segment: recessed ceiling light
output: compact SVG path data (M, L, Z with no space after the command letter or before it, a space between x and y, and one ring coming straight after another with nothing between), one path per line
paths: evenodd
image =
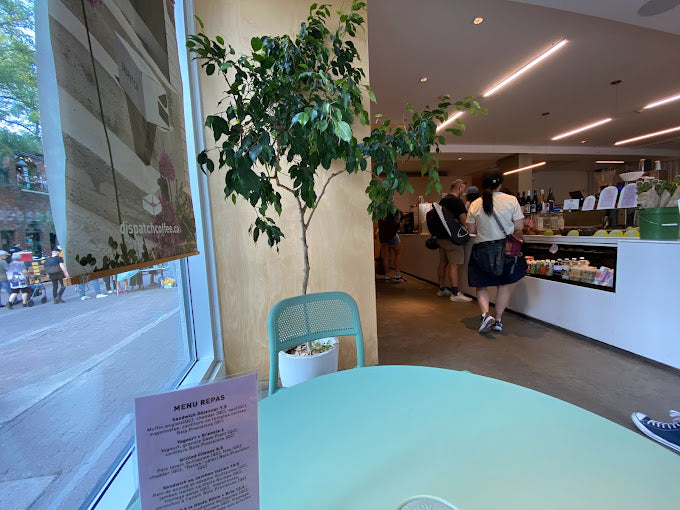
M458 111L458 112L454 114L445 121L445 122L438 126L436 130L437 132L441 130L463 114L465 112L461 111Z
M680 131L680 126L677 127L671 128L664 130L652 133L647 134L632 138L615 142L614 146L615 145L621 145L645 139L656 136L658 136L678 131Z
M488 97L507 84L512 81L531 68L565 45L568 41L564 39L559 42L524 66L496 85L483 94L483 97Z
M421 83L427 82L428 81L428 77L421 77L420 80Z
M459 161L463 159L464 158L460 157L458 159Z
M586 140L581 140L580 143L582 144L586 143Z
M477 25L481 24L484 20L484 18L482 17L476 17L473 21L474 24Z
M550 139L553 141L555 141L572 135L598 126L609 122L613 120L612 118L606 118L590 124L586 125L565 133L563 133ZM580 142L585 144L585 141Z
M673 101L680 100L680 94L677 95L665 98L649 104L643 107L643 109L647 109L662 105Z
M596 164L623 164L626 162L622 160L598 160L597 159Z
M503 175L507 175L516 173L530 169L545 165L547 163L544 161L538 163L519 168L514 170L508 171L503 173Z

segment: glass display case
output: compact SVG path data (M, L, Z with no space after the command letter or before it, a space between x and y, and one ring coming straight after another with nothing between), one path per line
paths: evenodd
M557 250L551 249L554 243L548 242L542 243L526 242L523 247L523 252L529 265L529 272L527 276L559 282L566 284L587 287L610 292L615 292L617 246L596 246L556 244ZM531 263L533 257L534 264Z

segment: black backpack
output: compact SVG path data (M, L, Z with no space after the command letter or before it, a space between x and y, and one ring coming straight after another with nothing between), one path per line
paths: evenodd
M460 222L451 211L444 207L441 207L442 214L451 234L450 236L443 224L440 216L433 205L432 209L426 213L426 221L428 229L431 235L439 239L446 239L451 240L454 244L461 245L465 244L469 241L470 237L469 233L465 227Z

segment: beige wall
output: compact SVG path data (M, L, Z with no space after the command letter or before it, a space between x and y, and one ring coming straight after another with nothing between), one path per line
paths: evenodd
M255 212L240 198L235 205L223 197L223 171L216 171L210 178L213 224L219 286L225 360L228 374L257 369L260 380L268 376L267 315L272 306L281 299L300 294L303 267L298 210L290 195L282 191L284 213L277 223L287 237L280 243L278 254L263 238L254 245L247 228L255 219ZM356 299L360 311L365 344L366 364L374 365L378 363L372 224L366 210L368 200L364 192L370 176L364 173L359 175L340 175L332 181L320 203L308 230L311 269L308 292L339 290L347 292ZM212 37L219 34L238 51L249 49L251 36L259 35L294 34L308 14L310 2L306 0L279 2L272 0L200 0L195 3L196 15L204 21L206 34ZM217 105L226 86L219 77L201 75L200 81L203 116L219 111ZM340 366L345 369L356 365L356 352L353 338L345 338L340 345ZM368 58L366 32L359 30L357 44L368 77ZM332 0L331 12L337 10L342 2ZM213 140L212 135L206 131L206 144ZM354 132L359 139L364 133ZM343 168L335 165L331 171Z

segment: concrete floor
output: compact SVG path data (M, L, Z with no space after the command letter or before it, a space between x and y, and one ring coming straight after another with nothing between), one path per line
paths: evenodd
M385 283L382 277L376 279L379 360L381 365L402 364L431 366L457 370L464 370L527 387L569 402L636 431L630 419L631 412L641 411L658 420L669 421L668 409L680 409L680 371L563 330L507 312L503 316L504 332L481 335L477 331L480 316L476 301L469 303L453 303L446 297L437 297L435 285L405 275L406 283Z

